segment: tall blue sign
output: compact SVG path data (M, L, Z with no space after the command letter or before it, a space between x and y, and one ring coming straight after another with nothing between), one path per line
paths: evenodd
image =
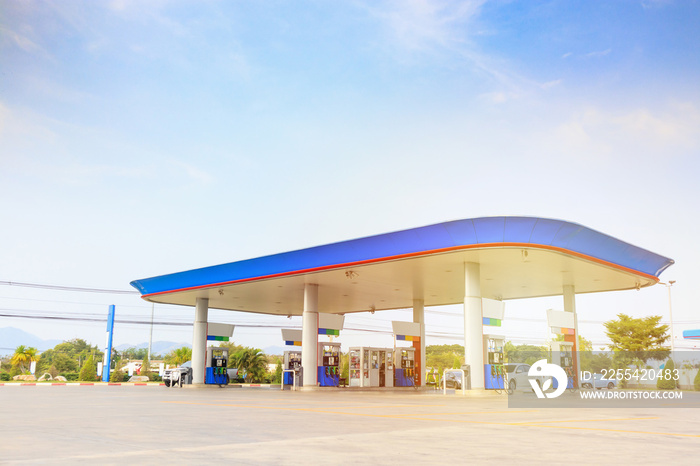
M109 382L110 375L111 357L113 338L113 332L115 312L115 305L109 305L109 311L107 325L107 329L105 350L105 354L103 363L102 380L104 382Z

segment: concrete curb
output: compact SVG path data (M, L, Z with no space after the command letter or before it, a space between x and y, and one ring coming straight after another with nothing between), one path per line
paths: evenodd
M0 382L0 386L73 386L152 386L156 387L165 385L163 383L127 382L123 383L87 382Z

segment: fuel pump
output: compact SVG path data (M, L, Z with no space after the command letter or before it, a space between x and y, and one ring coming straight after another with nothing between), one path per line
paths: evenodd
M228 364L228 356L229 352L228 348L216 347L208 347L207 350L205 381L206 384L228 385L229 381L227 366Z
M574 388L574 373L573 342L559 341L553 341L551 344L551 350L552 352L551 357L552 363L559 365L566 372L568 381L567 384L567 388ZM557 383L556 379L553 379L553 388L557 388Z
M484 353L484 369L485 389L500 390L504 389L504 347L505 337L494 335L483 335Z
M414 375L415 377L415 348L396 348L395 353L395 361L396 365L395 374L395 381L394 386L399 387L415 386Z
M340 350L341 344L337 342L318 342L318 382L320 386L332 386L339 387L340 371L339 367L340 363Z
M302 355L301 351L284 351L284 357L283 366L285 370L290 370L297 371L301 366L301 355ZM296 373L284 372L284 384L289 385L293 385L294 383L293 377L294 377Z

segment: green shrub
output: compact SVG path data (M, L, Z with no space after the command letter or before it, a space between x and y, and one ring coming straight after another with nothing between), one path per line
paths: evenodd
M91 355L87 360L81 369L79 375L79 381L87 381L92 382L97 379L96 372L96 367L93 359Z
M138 375L143 376L145 376L149 378L149 380L152 380L152 373L150 370L150 360L146 356L142 361L142 363L140 371Z
M151 372L149 377L150 381L159 382L163 381L162 380L162 377L156 372Z
M4 372L0 372L0 381L10 381L11 379L10 373L2 371Z
M699 370L694 379L694 388L696 391L700 391L700 370Z
M18 375L21 375L22 373L21 369L17 365L13 365L9 373L11 379L12 378Z
M66 378L67 381L77 381L79 376L80 375L76 372L67 372L58 374Z
M661 377L657 378L657 389L672 390L678 387L679 381L674 378L675 365L672 359L669 358L665 364L664 368L661 373Z
M116 371L111 372L109 381L113 383L120 383L124 381L124 374L123 372L119 370L114 370Z

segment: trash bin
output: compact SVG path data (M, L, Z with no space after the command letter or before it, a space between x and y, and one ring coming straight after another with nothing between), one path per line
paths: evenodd
M192 367L188 368L187 369L181 376L183 378L182 383L183 384L192 384L192 380L193 376Z
M295 381L296 387L302 387L303 385L303 367L299 367L295 369L294 374Z
M465 376L465 385L466 385L465 389L467 390L471 390L471 380L470 365L466 364L465 364L460 367L464 372Z

